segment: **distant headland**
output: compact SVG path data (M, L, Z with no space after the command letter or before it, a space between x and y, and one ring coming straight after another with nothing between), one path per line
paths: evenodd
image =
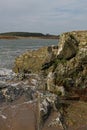
M59 37L59 35L55 35L47 34L40 33L28 32L8 32L4 33L0 33L0 39L13 39L26 38L36 38L49 39L58 39Z

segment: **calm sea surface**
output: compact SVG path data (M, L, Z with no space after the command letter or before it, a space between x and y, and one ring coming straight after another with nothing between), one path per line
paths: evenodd
M19 55L28 50L33 49L37 49L43 46L57 45L58 44L58 40L56 39L19 39L15 40L0 40L0 68L4 68L11 69L14 63L15 58Z

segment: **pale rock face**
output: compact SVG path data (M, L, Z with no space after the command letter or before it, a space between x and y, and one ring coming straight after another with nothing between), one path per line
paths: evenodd
M54 84L53 82L54 80L54 74L51 72L50 71L47 77L47 89L49 92Z
M15 65L13 69L16 73L24 72L25 73L35 73L39 74L40 73L45 74L45 76L47 76L44 83L42 84L46 84L41 86L44 86L48 88L46 89L53 92L55 91L53 90L58 88L58 87L56 88L56 84L58 86L63 86L67 84L67 79L70 78L71 78L74 85L75 86L87 86L87 82L86 84L87 78L87 39L87 31L74 31L72 32L63 33L60 37L59 41L58 46L53 46L40 48L39 50L31 51L27 52L16 58ZM55 78L55 74L57 75ZM32 82L35 83L35 81ZM78 80L78 84L77 82ZM46 85L47 84L47 86Z
M58 56L60 54L63 48L63 47L62 43L59 47L57 54Z
M65 95L65 91L64 86L56 86L56 91L61 93L61 96L64 96Z
M59 59L69 59L76 55L77 51L77 47L79 42L77 41L73 35L66 33L67 34L63 34L61 37L60 35L60 40L58 45L58 49L57 56Z
M57 92L61 93L61 96L64 96L65 95L65 91L64 86L58 86L54 84L54 80L55 78L54 73L50 72L49 73L47 77L47 90L49 91L53 91L59 93Z

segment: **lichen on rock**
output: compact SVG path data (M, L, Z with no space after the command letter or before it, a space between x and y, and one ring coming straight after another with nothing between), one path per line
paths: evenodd
M71 87L76 87L83 88L87 87L87 31L76 31L78 32L72 31L74 32L62 33L64 34L60 35L60 39L58 45L59 46L55 46L43 47L37 50L30 51L26 52L20 56L16 58L14 68L13 70L16 72L21 73L19 72L28 73L41 73L46 76L45 77L47 81L48 89L49 89L49 85L48 84L50 84L50 88L52 89L52 87L57 88L54 86L63 86L66 88ZM47 75L50 73L52 73L52 77L53 81L52 80L48 82L49 78L48 80ZM69 81L67 80L70 79Z
M77 52L78 48L79 41L78 43L77 39L71 34L67 33L63 34L60 36L59 47L58 45L59 48L57 54L58 59L69 59L75 56Z
M40 72L41 68L41 66L44 62L46 58L48 55L47 47L43 47L37 50L28 51L16 58L14 68L13 66L13 70L17 73L22 73L20 72L29 73L34 73L32 72L36 73Z

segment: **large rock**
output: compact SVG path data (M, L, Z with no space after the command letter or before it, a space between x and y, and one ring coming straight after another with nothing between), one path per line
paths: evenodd
M30 72L38 73L41 69L42 64L45 62L46 58L47 56L48 58L48 47L43 47L37 50L29 51L28 51L16 58L15 63L13 70L17 73L23 72L26 73L32 73Z
M46 77L48 90L52 90L52 87L57 88L54 86L64 86L65 88L72 87L86 87L87 85L87 31L76 31L78 32L72 31L74 32L62 33L64 34L60 35L60 38L58 46L54 46L39 48L41 49L37 50L26 52L17 58L16 58L14 67L14 71L20 73L20 72L27 73L31 72L35 73L44 72L41 74L44 74L43 78Z
M60 60L56 60L58 61L55 69L56 77L55 76L56 80L56 84L62 84L66 87L70 86L70 82L69 84L68 79L70 79L71 85L71 87L80 87L82 88L87 86L86 82L87 80L87 75L86 77L87 73L87 32L83 33L79 32L69 32L71 33L67 33L63 34L62 38L60 39L60 43L58 52L59 52L57 56ZM62 49L61 50L60 52L60 47L63 45L64 48L64 46L68 45L68 46L65 51L63 47ZM65 60L62 59L64 58ZM60 58L61 56L61 60ZM66 40L67 39L69 40ZM78 41L80 42L77 42Z
M50 115L51 111L52 110L56 110L61 107L61 103L59 98L57 98L59 97L54 94L50 93L44 93L46 94L42 94L40 95L39 93L40 99L40 104L39 108L40 106L39 110L40 108L40 113L42 120L44 120ZM57 107L58 107L58 108L57 109Z
M55 48L53 52L56 52L57 52L52 65L50 66L53 66L52 75L50 76L50 80L48 77L47 82L47 84L49 80L50 81L50 87L52 91L52 87L51 86L64 86L68 92L69 90L71 91L72 89L68 89L74 87L83 88L87 87L87 31L82 31L79 32L75 32L65 33L60 36L60 40L58 46L58 50L56 51ZM54 85L53 83L54 80ZM52 57L51 59L53 59ZM49 84L48 85L49 87Z
M77 39L71 34L67 33L66 34L62 34L60 37L59 46L58 45L59 49L58 47L57 57L60 59L69 59L75 56L77 52L78 48L79 41L78 43Z

